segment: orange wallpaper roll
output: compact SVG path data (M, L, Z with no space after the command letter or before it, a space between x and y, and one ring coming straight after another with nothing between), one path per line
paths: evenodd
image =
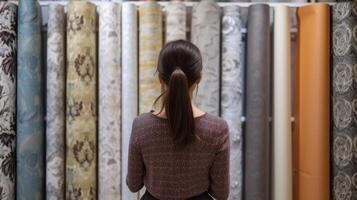
M295 177L294 192L295 200L329 200L329 144L330 132L329 128L330 88L329 72L330 30L330 13L328 4L314 4L301 7L297 9L298 27L295 73L296 79L296 99L295 106L296 112L295 137L295 166L294 173Z

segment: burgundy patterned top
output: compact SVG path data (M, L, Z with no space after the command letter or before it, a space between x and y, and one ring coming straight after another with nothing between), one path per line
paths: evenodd
M126 181L129 188L132 192L137 192L145 185L146 188L152 195L161 200L167 200L184 199L198 195L207 191L214 197L219 200L227 199L229 192L229 132L227 123L222 119L209 114L205 114L199 117L195 118L196 134L199 140L180 151L175 151L173 142L168 132L169 129L167 120L156 116L151 113L146 113L141 115L134 120L130 142L129 152L128 171Z

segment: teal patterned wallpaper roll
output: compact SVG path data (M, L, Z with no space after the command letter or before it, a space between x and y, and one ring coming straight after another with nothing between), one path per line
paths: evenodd
M41 13L39 3L35 0L20 0L18 10L18 46L17 99L17 199L20 200L28 199L35 200L43 199L45 194L44 175L45 150L44 143L44 109L45 105L43 101L44 95L43 91L42 62L42 46L41 23Z

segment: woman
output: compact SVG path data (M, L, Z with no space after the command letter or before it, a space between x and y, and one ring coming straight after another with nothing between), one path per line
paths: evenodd
M132 192L137 192L145 185L147 190L142 199L150 199L171 200L178 199L203 200L215 198L219 200L227 199L229 192L229 136L227 123L223 120L202 111L193 104L192 100L193 92L201 80L202 72L202 59L198 48L191 43L183 40L169 42L160 52L157 70L160 82L164 91L155 102L161 102L161 109L140 115L134 120L130 142L127 181L127 185Z

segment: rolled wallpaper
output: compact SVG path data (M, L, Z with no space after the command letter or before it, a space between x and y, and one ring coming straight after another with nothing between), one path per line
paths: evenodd
M286 6L276 6L274 10L274 75L273 86L274 90L273 115L274 115L273 122L273 166L273 174L272 179L273 186L272 199L277 200L292 200L292 140L291 117L291 59L290 54L291 46L290 42L291 38L290 30L291 26L290 21L290 9Z
M155 74L157 63L158 58L160 51L162 47L163 39L163 23L161 7L156 1L150 0L140 5L139 10L139 112L141 113L148 112L152 110L152 106L155 100L160 94L161 89L160 84L158 78Z
M195 44L201 51L203 62L203 72L202 79L198 87L197 97L195 101L198 107L211 114L215 115L219 115L219 106L220 108L219 100L220 90L219 92L220 78L219 76L220 72L220 28L221 10L217 3L213 0L206 0L200 2L193 7L192 13L191 36L191 42Z
M107 2L100 4L99 12L99 71L99 115L98 152L99 156L98 169L99 178L98 187L99 199L104 199L109 200L120 199L121 179L121 58L121 8L120 4Z
M223 8L222 29L222 90L221 115L228 123L230 130L230 139L231 143L230 150L230 182L231 186L229 200L242 200L242 131L241 122L242 110L243 74L243 62L242 62L244 47L242 43L242 34L241 32L242 24L240 16L240 8L237 6L228 6Z
M10 3L0 2L0 15L5 17L0 18L0 39L1 43L0 54L0 67L1 65L0 74L0 199L15 200L15 167L16 159L15 155L16 141L16 75L16 37L17 5Z
M96 162L97 153L96 128L97 105L96 90L97 86L96 79L96 29L96 5L83 1L69 1L67 10L67 94L66 105L67 109L66 122L67 145L66 158L66 199L96 199L97 193L96 181L97 161Z
M332 167L333 176L332 183L333 199L339 200L348 199L357 199L357 112L357 37L356 33L357 27L357 2L350 2L338 3L332 7L332 56L332 67L333 77L332 89L333 129L332 154L331 158L333 162Z
M46 199L65 199L64 192L65 170L65 32L65 17L64 6L57 4L50 4L48 10L49 15L47 37L47 98L46 102L47 106L46 111L46 164Z
M27 199L43 199L45 192L45 155L44 114L45 107L44 102L42 54L41 14L40 6L36 0L20 0L18 10L18 50L17 65L18 69L17 74L17 147L16 151L17 153L17 184L16 195L18 200Z
M166 43L170 41L181 39L185 40L186 38L186 22L187 10L185 5L182 1L176 0L169 2L165 8L166 8L166 25L165 34L166 32L165 39Z
M247 45L246 93L246 124L245 147L245 161L244 192L244 200L269 200L270 162L270 143L269 120L270 90L270 83L269 79L270 75L270 26L269 17L270 15L269 6L265 4L256 4L249 7L248 14Z
M129 142L131 133L132 123L138 112L138 49L137 26L138 22L137 15L137 10L136 5L125 1L122 5L122 74L122 117L122 127L122 195L122 199L126 199L130 200L137 196L132 194L126 184L126 179L128 163L128 156Z
M294 175L295 179L294 188L294 199L299 200L328 200L330 192L329 189L329 155L330 121L329 117L330 103L329 71L330 47L329 40L330 42L330 16L328 4L312 4L314 5L304 6L297 9L298 23L298 27L295 74L295 113L296 117L295 132L295 164Z

